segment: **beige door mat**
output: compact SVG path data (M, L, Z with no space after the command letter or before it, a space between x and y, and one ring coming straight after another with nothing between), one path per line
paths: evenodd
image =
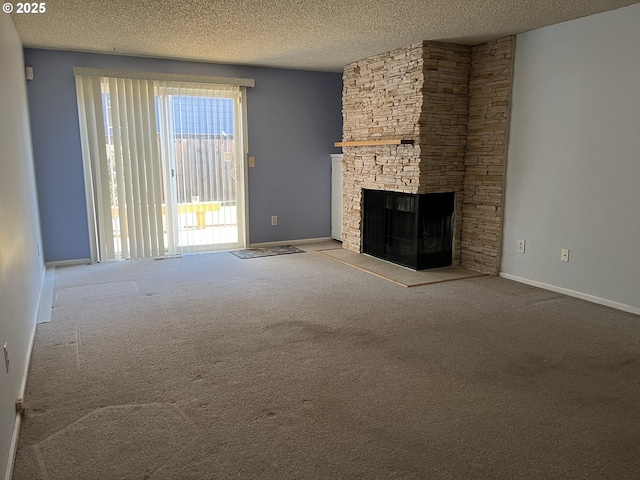
M463 279L484 276L484 274L461 267L448 267L426 270L416 271L376 258L367 255L355 253L345 249L339 248L340 249L316 250L317 253L367 272L389 281L405 287L413 287L417 286Z

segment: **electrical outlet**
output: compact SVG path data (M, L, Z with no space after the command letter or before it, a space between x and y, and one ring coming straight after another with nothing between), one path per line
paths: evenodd
M273 226L277 226L278 222L278 220L277 216L272 216L271 219L271 225Z
M4 355L5 360L6 372L9 373L9 365L10 361L9 360L8 347L6 342L5 342L3 347Z
M518 245L517 249L518 253L524 254L525 253L526 241L524 240L518 240Z
M561 261L565 262L569 262L569 254L570 250L568 249L563 249L565 248L561 249Z

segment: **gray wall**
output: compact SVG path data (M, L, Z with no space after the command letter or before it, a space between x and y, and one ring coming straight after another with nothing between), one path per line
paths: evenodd
M15 399L21 396L26 374L44 269L41 254L37 204L24 72L22 46L10 16L1 13L0 18L0 230L0 351L7 342L10 359L9 373L5 370L4 356L0 353L0 477L4 478L9 459L9 452L16 415L15 410Z
M342 74L223 65L144 58L26 49L25 63L34 67L35 79L28 86L45 261L60 261L90 257L73 66L189 74L254 78L257 85L247 92L249 154L256 157L256 167L248 170L249 196L249 242L254 243L330 237L330 154L339 152L332 143L341 139L341 100ZM278 215L278 227L271 227L271 215Z
M514 84L506 190L502 273L593 297L597 300L640 313L640 255L638 251L640 230L640 4L534 31L517 36ZM561 248L570 248L570 261L566 263L560 261ZM526 254L517 253L517 239L526 239Z

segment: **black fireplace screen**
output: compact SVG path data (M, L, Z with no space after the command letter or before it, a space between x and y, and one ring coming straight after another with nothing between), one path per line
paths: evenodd
M452 264L453 248L453 217L455 197L453 193L411 194L364 189L363 193L364 197L363 220L363 252L416 270L448 266Z

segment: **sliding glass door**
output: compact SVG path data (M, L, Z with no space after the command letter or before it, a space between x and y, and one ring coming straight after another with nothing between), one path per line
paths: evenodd
M87 180L98 260L136 258L198 252L243 247L245 243L244 220L244 130L242 109L243 89L235 86L114 78L77 77L78 102L86 172L91 172Z
M215 88L162 82L157 87L158 114L162 127L160 138L165 181L166 229L166 241L169 253L181 253L244 247L243 196L243 149L240 105L242 100L238 89L219 87Z

